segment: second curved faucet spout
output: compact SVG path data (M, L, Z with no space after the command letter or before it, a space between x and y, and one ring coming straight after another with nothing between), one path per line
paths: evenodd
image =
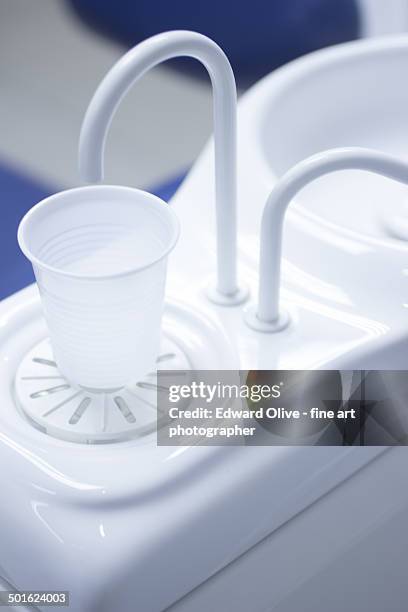
M278 331L284 327L288 320L280 310L279 304L281 276L282 238L283 224L286 211L292 200L299 191L309 183L319 177L332 172L349 169L363 170L384 176L408 185L408 163L379 151L362 148L352 147L328 150L310 157L300 162L292 168L278 181L267 200L262 217L260 255L259 289L257 309L248 316L247 321L251 326L261 331Z
M181 56L188 56L197 59L206 67L211 79L213 90L213 102L215 165L217 268L216 288L213 297L217 302L217 293L221 303L237 303L240 292L237 283L236 261L237 239L236 168L236 87L233 72L227 58L223 52L213 41L198 33L186 31L173 31L157 35L141 43L124 55L110 70L97 89L88 107L81 130L79 152L80 173L87 182L97 182L103 179L103 162L105 141L109 127L117 107L129 89L142 75L161 62Z

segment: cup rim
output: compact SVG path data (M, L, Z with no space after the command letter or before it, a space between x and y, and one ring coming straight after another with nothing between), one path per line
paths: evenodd
M98 281L125 277L150 268L169 255L174 248L178 240L180 232L180 223L177 216L169 204L157 196L149 192L136 188L118 185L106 184L101 185L91 185L66 189L55 193L42 200L36 204L24 215L19 224L17 234L18 243L23 253L29 260L33 264L44 270L59 275L80 280L91 280ZM170 239L169 244L160 255L143 265L130 268L121 272L97 275L85 274L64 270L46 263L33 254L27 244L26 235L27 228L32 219L40 210L53 205L54 201L64 194L72 194L98 190L103 191L109 189L113 189L118 192L130 192L141 195L150 200L149 205L153 206L162 212L165 210L165 214L170 219L173 233Z

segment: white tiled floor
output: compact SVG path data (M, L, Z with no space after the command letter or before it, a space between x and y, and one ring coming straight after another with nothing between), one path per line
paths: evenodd
M69 10L64 0L0 0L0 157L57 186L71 186L79 183L77 171L77 144L82 117L94 90L105 73L124 51L122 47L92 32ZM124 101L112 126L107 146L106 167L106 181L138 186L148 186L164 179L188 166L199 152L211 131L211 88L209 82L200 81L164 67L159 67L148 74L135 86Z

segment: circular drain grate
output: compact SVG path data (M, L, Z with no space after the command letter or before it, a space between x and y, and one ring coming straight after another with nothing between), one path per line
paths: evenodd
M86 443L111 442L140 437L152 432L164 422L164 416L157 412L157 393L167 393L167 389L157 385L157 372L148 373L144 379L112 393L92 393L71 384L61 375L53 358L51 345L48 337L38 344L25 355L17 371L15 383L17 399L20 406L29 419L41 430L51 435L71 441ZM179 370L181 379L185 378L187 383L191 366L187 357L177 344L164 335L160 353L157 359L157 368L165 370Z

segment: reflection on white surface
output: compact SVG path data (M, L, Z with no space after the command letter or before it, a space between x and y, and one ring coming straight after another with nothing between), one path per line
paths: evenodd
M55 538L62 544L64 544L64 540L50 525L41 514L40 509L42 508L46 508L49 506L47 503L39 502L31 499L31 506L36 516L51 534Z
M68 487L83 491L102 491L104 487L90 484L69 478L67 475L61 472L24 446L2 432L0 432L0 443L4 444L15 451L22 456L42 472L63 485Z
M326 282L317 276L312 274L290 262L284 259L282 263L282 274L286 283L293 283L306 292L314 293L316 296L336 302L342 305L351 306L352 302L344 289L333 283Z

